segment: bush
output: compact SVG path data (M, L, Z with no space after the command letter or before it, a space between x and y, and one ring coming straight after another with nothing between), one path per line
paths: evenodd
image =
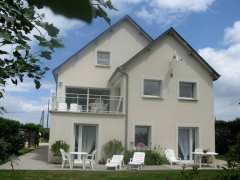
M60 141L56 141L53 145L52 143L51 150L52 154L53 152L53 156L57 156L60 157L61 155L60 149L62 149L67 152L68 152L69 148L69 145L62 140L58 140Z
M114 140L116 139L112 140L107 143L103 146L103 151L104 159L110 158L115 154L122 154L124 150L123 146L121 142L122 141Z
M24 131L25 135L25 139L27 143L28 141L28 145L29 149L31 147L35 147L35 148L39 146L40 137L39 134L42 128L40 125L37 125L32 123L28 123L24 125L23 126Z
M168 163L168 162L165 157L165 156L158 152L158 151L151 150L147 150L143 152L145 152L145 165L159 165L163 164ZM135 151L125 151L124 156L124 163L127 164L130 160L130 158L132 158Z
M232 146L231 146L229 151L226 155L228 162L228 163L230 167L233 166L239 166L240 162L240 135L239 133L237 137L236 144Z
M0 163L4 162L10 158L10 156L15 155L19 155L19 150L23 148L24 146L24 139L23 132L21 129L22 125L19 122L7 119L0 117Z
M239 132L240 126L240 120L239 118L235 119L236 120L225 122L227 121L216 121L215 124L215 128L216 134L215 132L216 140L216 152L217 152L221 155L225 155L230 149L230 147L237 143L237 136Z

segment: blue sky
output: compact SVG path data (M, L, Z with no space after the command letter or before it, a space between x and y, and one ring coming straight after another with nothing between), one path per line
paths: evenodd
M220 79L214 83L215 104L215 115L217 119L230 120L240 116L240 107L237 103L240 98L240 30L240 0L171 0L112 0L113 4L120 10L116 11L110 11L109 14L113 23L126 14L130 15L145 31L155 38L171 26L175 28L213 67L222 75ZM25 80L24 83L16 87L10 84L6 88L6 96L3 103L8 112L4 116L25 122L33 122L38 123L41 115L41 111L47 107L47 102L51 93L55 88L55 83L50 70L42 81L42 88L39 90L35 90L31 80ZM92 24L88 25L77 20L67 19L51 12L51 10L45 8L40 11L46 15L46 20L55 24L60 30L60 35L64 43L64 48L56 50L52 60L45 63L52 69L53 69L108 27L108 25L103 19L96 19Z

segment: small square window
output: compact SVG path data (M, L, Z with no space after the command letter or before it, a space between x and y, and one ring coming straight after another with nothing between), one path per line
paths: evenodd
M161 95L161 80L156 80L144 79L144 90L143 95L146 96L155 96L160 97Z
M180 82L179 87L179 96L182 98L188 98L195 99L196 97L196 83L192 82Z
M110 52L98 51L97 54L97 65L108 66L110 65Z
M150 146L150 127L148 126L136 126L135 129L135 147L141 148L145 148Z

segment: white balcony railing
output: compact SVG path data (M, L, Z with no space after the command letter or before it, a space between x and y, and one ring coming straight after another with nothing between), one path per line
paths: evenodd
M124 100L122 96L113 96L105 95L85 94L66 94L66 96L64 97L53 97L52 102L51 110L54 111L65 111L76 112L95 113L123 113L123 102Z

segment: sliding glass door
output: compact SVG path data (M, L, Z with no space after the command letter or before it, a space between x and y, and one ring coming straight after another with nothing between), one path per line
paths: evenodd
M91 125L82 125L78 124L76 125L75 126L75 151L78 152L83 152L92 153L96 148L97 130L97 126Z
M178 129L178 155L180 159L185 160L191 160L193 159L192 152L196 150L195 149L199 147L199 135L198 128L180 127Z

